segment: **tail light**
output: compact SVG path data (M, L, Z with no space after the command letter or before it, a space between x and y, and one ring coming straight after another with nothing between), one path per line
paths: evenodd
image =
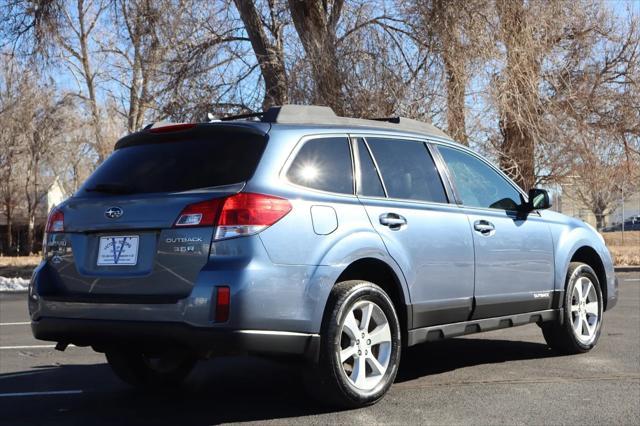
M53 233L57 233L64 232L64 215L62 211L55 208L51 210L48 216L47 223L45 229L43 241L43 248L42 252L43 254L43 258L47 259L46 258L49 252L48 245L48 235Z
M214 226L219 213L221 203L225 200L215 199L189 205L185 207L174 224L174 227L208 226Z
M64 232L64 215L62 211L57 209L53 209L49 214L46 227L45 232L48 233Z
M269 227L281 219L290 212L292 207L288 200L270 195L251 193L239 193L225 198L210 200L189 205L183 209L173 227L216 226L214 240L219 240L255 234Z

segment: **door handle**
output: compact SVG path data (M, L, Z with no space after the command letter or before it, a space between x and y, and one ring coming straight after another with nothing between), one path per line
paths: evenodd
M491 222L484 220L479 220L474 222L474 229L484 235L490 235L495 231L495 227Z
M381 224L395 230L400 229L402 226L407 224L407 219L402 216L398 214L394 213L386 213L379 216L380 225Z

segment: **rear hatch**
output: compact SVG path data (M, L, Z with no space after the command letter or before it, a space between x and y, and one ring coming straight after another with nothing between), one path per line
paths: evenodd
M46 287L39 290L44 298L93 302L170 303L189 295L199 273L208 260L214 228L211 220L205 220L212 201L239 193L256 168L266 143L266 133L263 129L219 124L145 131L128 136L119 142L111 156L96 170L79 191L51 214L46 239Z

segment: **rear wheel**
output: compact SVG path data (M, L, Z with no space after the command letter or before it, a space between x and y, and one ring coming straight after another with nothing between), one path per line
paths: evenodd
M176 386L183 382L195 365L196 359L187 353L177 352L168 352L160 354L147 354L141 351L113 349L106 352L107 361L117 376L128 384L137 387L167 387Z
M596 345L600 335L602 321L603 301L599 281L593 269L584 263L572 262L568 271L564 299L563 323L558 321L542 324L542 330L546 341L551 348L561 353L572 354L588 352Z
M401 337L398 319L392 302L384 290L372 283L361 281L347 281L336 284L331 294L322 327L322 340L319 364L314 374L307 376L307 386L317 398L332 405L351 408L373 404L383 397L395 379L400 359Z

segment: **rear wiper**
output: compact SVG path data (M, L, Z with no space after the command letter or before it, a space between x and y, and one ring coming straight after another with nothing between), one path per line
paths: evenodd
M85 189L85 191L90 192L96 192L116 194L129 194L133 192L133 188L122 184L108 183L99 183L91 187Z

